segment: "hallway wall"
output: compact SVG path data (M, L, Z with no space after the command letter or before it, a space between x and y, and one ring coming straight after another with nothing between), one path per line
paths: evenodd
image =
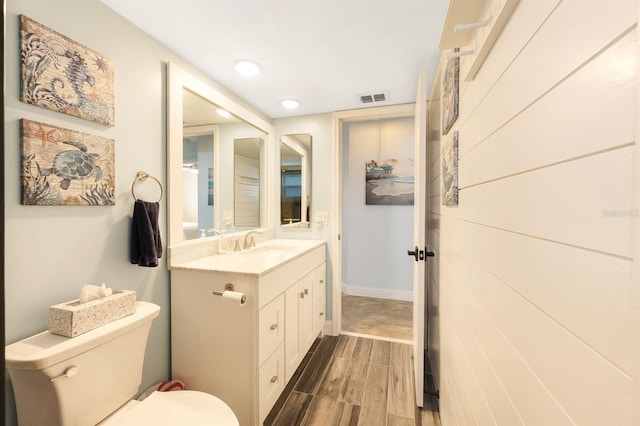
M632 379L640 361L634 344L633 265L633 222L638 213L634 210L635 100L637 57L636 1L522 0L473 82L464 82L470 58L461 59L460 114L448 136L441 136L441 79L435 82L430 106L430 241L437 255L428 272L431 311L436 313L436 333L430 334L430 347L435 359L440 389L440 411L443 425L488 425L633 424ZM459 206L441 205L441 147L454 130L459 130ZM447 59L444 51L440 71Z

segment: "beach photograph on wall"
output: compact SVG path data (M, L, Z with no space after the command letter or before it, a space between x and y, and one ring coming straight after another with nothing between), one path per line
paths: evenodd
M110 126L115 126L114 97L114 72L111 60L88 48L23 15L20 15L21 91L20 101Z
M451 137L447 138L442 147L442 183L443 187L442 192L442 205L458 205L458 201L459 197L458 192L458 131L454 131Z
M373 160L367 161L365 165L366 171L366 205L414 205L414 159L386 159L384 160Z
M21 157L22 205L92 206L115 205L115 143L113 139L106 138L29 120L21 119L22 139Z

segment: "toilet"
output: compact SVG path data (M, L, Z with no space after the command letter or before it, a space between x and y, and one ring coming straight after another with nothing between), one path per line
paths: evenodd
M141 401L131 400L139 391L146 344L151 324L160 311L159 306L146 302L137 302L135 313L70 339L46 331L5 347L6 367L10 376L15 395L19 425L75 426L190 425L202 425L239 426L238 421L234 413L222 400L204 392L185 390L166 392L154 392Z

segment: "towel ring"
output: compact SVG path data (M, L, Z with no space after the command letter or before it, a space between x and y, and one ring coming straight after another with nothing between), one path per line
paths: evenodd
M148 178L150 178L157 182L160 188L160 196L158 200L158 203L161 199L162 201L163 193L163 187L161 183L158 179L144 171L138 171L136 177L133 182L131 188L132 195L135 201L137 198L134 190L136 182L139 181L144 182Z

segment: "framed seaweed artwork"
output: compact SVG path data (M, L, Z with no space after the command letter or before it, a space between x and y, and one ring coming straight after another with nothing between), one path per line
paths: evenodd
M114 95L114 73L111 61L100 54L23 15L20 15L21 91L20 101L110 126L115 126Z
M451 137L447 138L442 147L442 183L443 187L442 192L442 205L458 205L459 198L458 187L458 131L454 131Z
M21 119L22 143L21 157L22 205L55 205L94 206L115 205L115 144L114 140L28 120Z
M449 58L444 71L443 82L442 109L442 128L443 136L447 134L458 117L459 111L459 78L460 60L458 55L457 57ZM459 48L455 48L454 52L459 52Z

